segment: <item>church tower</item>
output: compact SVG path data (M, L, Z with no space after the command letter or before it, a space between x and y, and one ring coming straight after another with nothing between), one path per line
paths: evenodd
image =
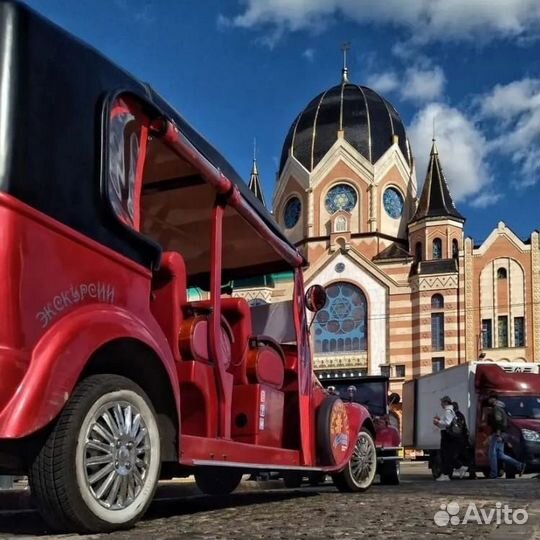
M439 159L439 154L434 140L433 142L425 182L416 212L408 227L410 249L414 256L414 262L411 268L411 297L413 309L413 327L415 331L413 338L413 367L414 375L420 375L455 365L464 357L465 342L464 337L464 299L460 292L464 282L463 253L463 227L465 220L455 207Z
M402 337L392 345L389 327L393 298L402 309L409 309L410 295L407 264L412 260L409 252L408 225L416 210L416 180L413 158L404 125L397 111L390 102L370 88L352 83L345 63L340 83L322 92L312 99L293 121L284 142L273 201L274 216L290 240L297 245L309 263L305 276L306 287L316 283L326 287L328 304L317 316L312 328L315 365L321 377L338 372L349 375L391 373L392 346L400 348L398 377L404 378L406 369L402 362L412 365L409 341L404 347Z

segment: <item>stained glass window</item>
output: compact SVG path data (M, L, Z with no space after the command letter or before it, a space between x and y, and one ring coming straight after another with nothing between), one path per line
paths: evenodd
M297 197L293 197L286 203L284 211L284 222L287 229L293 228L297 223L299 219L301 212L301 202Z
M327 303L323 309L317 313L314 325L315 329L315 352L322 353L367 351L367 301L365 295L359 288L352 284L344 282L337 282L326 288L327 296Z
M354 188L346 184L340 184L331 188L326 195L325 206L328 212L332 214L340 210L343 210L349 212L357 205L357 194Z
M394 219L398 219L403 213L404 201L402 194L394 187L390 187L385 190L383 197L383 202L384 208L386 212L390 217Z
M436 238L433 240L432 247L432 258L435 259L441 259L442 257L442 242L440 238Z

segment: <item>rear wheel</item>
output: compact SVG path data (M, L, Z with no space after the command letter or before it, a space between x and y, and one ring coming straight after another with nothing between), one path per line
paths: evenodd
M338 473L334 473L332 476L334 483L338 490L344 492L361 492L367 490L373 482L376 472L377 464L376 447L372 436L370 432L363 428L358 436L352 456L344 470Z
M89 532L106 532L132 526L145 512L153 497L158 482L161 462L159 429L151 402L142 389L129 379L115 375L95 375L83 380L76 388L30 468L29 481L39 509L45 520L55 529Z
M380 469L380 476L381 484L386 485L398 485L400 482L400 462L396 460L383 463Z
M231 493L237 488L241 481L243 475L242 471L233 468L225 467L209 467L209 468L198 470L195 474L195 480L198 487L204 494L211 495L227 495Z

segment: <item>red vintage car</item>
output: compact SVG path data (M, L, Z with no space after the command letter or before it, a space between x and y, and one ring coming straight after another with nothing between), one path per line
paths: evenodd
M330 473L341 491L363 491L372 483L376 468L373 422L366 408L328 394L314 377L305 309L320 310L326 298L320 286L304 293L302 271L305 261L225 159L152 90L90 48L22 4L0 0L0 252L0 319L0 474L26 474L42 515L55 529L96 532L128 527L141 517L151 501L159 479L193 474L205 493L222 494L233 491L246 471L317 471ZM294 292L286 305L295 339L282 344L272 336L254 335L250 307L244 299L224 294L222 284L283 270L294 274ZM209 291L204 300L190 301L195 290Z

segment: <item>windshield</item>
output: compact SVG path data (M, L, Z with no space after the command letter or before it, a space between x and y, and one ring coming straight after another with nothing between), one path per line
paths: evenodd
M509 417L514 418L540 419L540 396L513 396L509 397L499 397L504 402L506 411Z
M352 395L352 400L367 407L370 412L373 416L382 416L387 414L387 396L386 383L383 381L357 383L353 381L347 381L336 383L324 381L324 385L328 388L332 385L335 389L335 393L345 402L350 401Z

